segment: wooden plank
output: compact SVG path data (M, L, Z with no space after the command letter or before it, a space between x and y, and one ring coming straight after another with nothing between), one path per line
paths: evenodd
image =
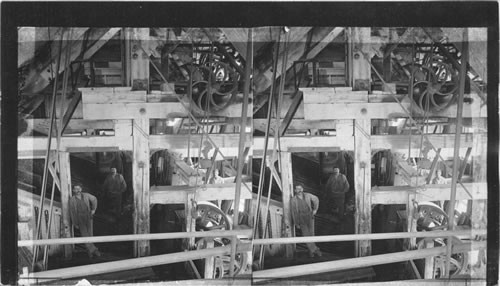
M149 119L138 119L134 120L133 129L133 146L132 179L134 194L134 211L133 215L134 229L134 234L142 234L149 233L150 226L149 213L149 185L150 176L149 161L149 143L148 141ZM137 257L146 256L150 253L149 245L149 241L139 241L134 244L136 258Z
M98 136L90 136L86 137L82 136L74 137L66 136L61 138L60 150L71 152L92 152L90 151L97 148L106 149L106 147L109 151L128 150L132 150L133 146L132 137ZM43 137L18 137L18 153L20 157L27 156L31 153L36 153L41 151L45 152L45 147L48 139ZM53 142L51 144L51 150L56 150L56 138L52 138Z
M372 193L371 200L372 204L406 204L410 193L416 192L415 200L420 202L427 201L449 200L451 184L443 184L441 185L422 185L418 187L402 186L380 186L372 188L371 193ZM475 183L463 183L463 184L471 194L472 198L469 195L462 187L457 187L457 200L471 200L469 199L478 200L487 199L487 183L477 182Z
M72 192L71 168L70 163L70 157L68 152L59 152L60 172L61 190L60 188L61 196L61 201L62 223L62 230L61 237L66 238L72 237L72 226L70 222L69 209L69 200L71 196ZM64 250L64 255L66 259L70 259L72 256L72 245L65 245Z
M292 237L294 234L294 225L292 221L290 206L290 201L293 194L294 186L293 180L292 159L290 152L280 152L281 162L282 188L283 214L283 237ZM289 258L293 257L295 246L293 245L287 245L285 248L285 257Z
M60 134L62 135L66 129L71 119L81 100L81 93L77 92L73 94L73 96L70 102L69 102L65 112L63 116L62 124L62 128Z
M154 186L150 188L150 204L181 204L186 202L186 195L189 193L195 193L196 201L226 200L234 199L234 195L236 184L234 183L225 183L221 184L211 184L195 186ZM246 188L242 188L241 193L241 199L251 199L253 194Z
M187 156L188 150L189 149L190 156L204 156L203 152L204 146L211 145L213 144L208 144L207 136L199 134L191 134L190 140L188 140L188 135L184 134L182 135L150 135L150 146L151 150L167 149L173 152L180 153ZM234 157L238 156L238 150L239 134L210 134L210 137L217 146L213 146L208 152L207 155L212 157L216 147L220 148L219 149L216 160L223 160L222 156L229 157ZM252 147L252 134L248 133L245 140L245 147ZM200 149L200 143L202 148Z
M411 136L411 140L409 135L372 135L371 138L372 150L383 149L387 149L394 150L394 152L403 152L404 150L408 151L408 147L411 147L411 149L420 150L420 144L421 136ZM424 137L424 147L430 147L430 143L436 148L449 149L453 148L455 134L429 134ZM472 147L476 144L486 144L487 140L478 134L467 133L461 135L461 141L460 146L464 148L468 148ZM408 145L410 141L412 146Z
M358 234L371 233L371 149L370 139L371 125L371 120L355 120L354 135L354 177L356 178L354 187L355 191L355 233ZM356 256L369 256L371 253L371 241L360 241L356 243L356 248L355 250Z
M335 27L332 31L325 36L320 42L309 51L306 57L306 59L311 59L315 58L317 54L318 54L335 39L339 36L344 29L343 27Z
M280 139L281 150L287 152L321 152L347 150L354 150L354 137L316 136L285 136ZM253 158L261 157L263 153L264 143L264 137L253 137ZM269 138L269 144L268 148L272 148L274 138Z
M81 132L87 129L113 129L114 124L112 120L91 120L75 119L71 119L68 124L66 129L66 133ZM50 123L50 119L42 118L37 118L33 119L32 118L28 119L25 119L25 121L28 125L28 128L41 133L48 136L49 125ZM59 121L54 123L58 123L57 128L60 126Z
M294 117L287 129L291 131L305 131L311 129L330 129L332 130L336 128L336 124L337 120L307 120ZM265 130L266 119L254 118L253 121L253 128L257 130ZM274 130L276 130L275 118L271 118L271 125L270 130L272 131L271 134L274 134Z
M401 102L401 105L396 102L382 102L368 103L337 103L321 104L313 103L304 105L304 119L309 120L342 119L376 119L399 118L407 118L408 116L404 110L411 111L410 107L411 103L409 98L405 97ZM481 102L479 98L475 93L468 96L472 99L472 103L464 105L463 114L463 118L487 117L487 111L485 106L481 106ZM453 105L448 108L439 112L433 113L429 115L431 117L456 118L457 105ZM412 116L416 118L425 116L424 114L415 104Z
M144 90L133 91L129 88L125 91L113 88L112 90L100 88L80 88L79 90L82 94L82 100L83 104L95 103L99 103L103 104L108 103L116 103L121 102L125 103L130 102L146 102L147 92Z
M149 103L120 103L98 104L83 104L83 118L89 120L116 119L125 119L144 118L159 119L184 117L188 117L188 112L180 102L171 102ZM242 103L236 103L223 110L210 114L214 116L225 117L241 117ZM247 107L251 110L251 106Z
M354 91L349 88L349 91L342 88L330 87L314 87L310 88L299 88L304 94L304 104L327 103L353 103L355 102L368 103L368 91Z

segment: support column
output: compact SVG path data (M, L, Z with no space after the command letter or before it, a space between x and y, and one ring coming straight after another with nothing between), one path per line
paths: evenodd
M371 120L366 119L364 120L355 120L354 137L355 144L354 153L355 200L356 204L355 219L355 234L364 234L371 233L371 145L370 140ZM371 242L370 240L356 242L355 251L356 256L367 256L371 254Z
M292 222L291 212L290 205L290 200L292 196L293 192L293 184L292 161L291 152L280 152L281 162L282 188L283 214L283 227L282 229L283 237L292 237L294 233L294 226ZM290 259L293 255L295 248L295 244L286 244L285 249L285 256Z
M138 119L133 121L133 160L132 167L134 198L134 213L133 217L135 234L146 234L150 232L150 202L149 191L150 185L149 181L150 177L149 160L149 119ZM134 253L136 257L147 256L150 250L149 245L149 241L137 241L134 246Z
M72 237L72 225L70 224L69 209L69 200L72 194L72 183L71 179L70 158L70 153L60 151L58 161L59 159L60 168L59 170L60 174L61 198L62 212L63 232L62 236L67 238ZM72 258L72 252L73 246L69 244L64 244L64 254L65 258L70 259Z
M129 84L131 85L133 90L149 90L149 55L143 51L148 51L149 28L130 28L128 33L129 37L128 38L130 46L127 50L130 52L129 59L130 66L129 69L130 76L130 80Z
M371 28L352 28L351 38L350 40L352 43L352 53L351 57L352 61L352 83L353 90L370 90L370 81L371 69L369 63L362 53L365 53L371 59L370 43L371 33Z

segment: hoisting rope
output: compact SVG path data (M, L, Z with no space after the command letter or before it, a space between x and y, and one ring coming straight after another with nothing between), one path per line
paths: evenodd
M257 197L255 205L255 209L254 214L255 219L253 229L253 239L257 238L257 228L260 216L260 202L262 195L263 184L265 172L265 162L267 154L269 134L270 128L271 117L271 113L273 102L273 96L275 92L275 83L277 75L277 66L278 62L280 41L281 33L281 28L278 34L278 39L276 43L275 52L275 57L273 57L273 73L270 92L269 94L267 114L265 135L264 140L264 146L259 175L259 181Z
M59 44L59 52L57 61L56 72L52 77L53 81L53 92L51 112L51 119L49 127L49 131L44 165L44 170L42 180L40 199L39 208L39 214L38 219L36 225L35 236L35 240L40 239L41 233L41 224L42 222L44 201L46 193L46 188L50 155L52 137L52 133L55 117L56 99L58 83L59 67L60 67L61 55L63 40L65 30L63 27L61 34L61 38ZM38 254L38 246L34 246L33 255L32 267L34 270ZM52 51L50 50L51 54L49 55L52 56ZM52 66L52 61L49 65Z
M274 169L274 163L277 159L276 157L278 153L281 149L279 145L280 141L280 135L279 128L281 121L280 114L281 116L281 107L282 99L284 91L284 85L286 81L286 66L288 59L288 43L291 36L291 32L287 32L285 38L283 48L283 54L281 76L280 81L280 85L278 91L277 106L275 112L275 125L272 158L270 162L270 167ZM264 222L265 226L263 230L263 238L266 238L268 230L268 220L270 203L272 188L273 177L274 176L270 175L268 187L268 192L266 202L266 207L264 211ZM258 263L260 269L262 269L264 261L264 246L261 246L259 254L259 259ZM264 163L265 158L263 158Z

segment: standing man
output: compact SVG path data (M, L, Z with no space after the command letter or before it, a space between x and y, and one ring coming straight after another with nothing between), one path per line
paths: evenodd
M314 227L314 217L319 207L319 201L317 197L309 193L303 193L303 185L297 184L294 190L295 196L291 198L291 208L292 218L295 225L300 228L303 236L315 236ZM314 257L315 254L320 257L322 256L321 250L317 247L315 243L306 243L309 253L309 257Z
M88 237L93 236L93 217L97 208L98 203L96 197L88 193L83 193L81 185L75 184L73 187L73 195L69 201L69 207L70 219L75 229L78 229L82 237ZM85 244L89 258L92 258L93 256L100 257L101 254L97 248L93 243L87 243Z
M122 194L126 191L127 185L122 175L117 173L117 169L113 167L110 169L111 173L107 177L104 182L103 186L105 195L108 199L110 205L110 209L113 214L117 217L121 215L122 211Z
M350 186L345 175L340 174L339 168L334 168L333 173L330 177L327 182L326 189L331 194L333 201L333 212L339 214L337 215L344 216L344 209L345 193L349 191Z

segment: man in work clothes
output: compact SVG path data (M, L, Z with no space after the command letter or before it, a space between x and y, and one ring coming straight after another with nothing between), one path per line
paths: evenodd
M122 209L122 194L126 191L127 185L122 175L117 173L117 168L111 168L111 173L107 177L104 182L103 189L104 187L104 192L107 198L107 200L110 205L110 211L117 217L121 215Z
M315 236L314 227L314 217L319 207L319 201L317 197L309 193L304 193L303 186L299 184L295 188L294 192L295 196L291 198L291 208L292 218L295 225L300 228L303 236ZM322 253L315 243L306 243L309 253L309 257L314 257L315 254L321 257Z
M69 211L71 222L75 228L79 230L81 237L88 237L93 236L93 216L97 208L97 198L89 193L83 193L81 185L74 185L73 190L73 195L69 201ZM87 252L90 258L94 256L100 257L102 255L97 248L93 243L86 243Z
M327 191L329 192L332 197L333 203L333 212L338 214L343 217L344 213L344 209L345 193L349 191L349 184L345 175L340 174L339 168L334 168L333 173L328 180L326 186Z

